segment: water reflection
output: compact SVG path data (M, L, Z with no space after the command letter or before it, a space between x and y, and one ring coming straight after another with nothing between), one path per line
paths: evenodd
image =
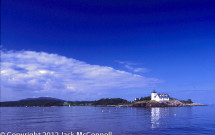
M151 128L155 128L159 126L160 112L160 108L151 108L151 125L152 123Z
M170 114L169 108L160 108L154 107L156 108L151 108L151 128L157 128L165 126L167 123L165 122L167 122L165 118L169 116Z

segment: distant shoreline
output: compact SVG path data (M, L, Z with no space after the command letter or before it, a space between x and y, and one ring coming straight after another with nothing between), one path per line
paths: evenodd
M189 102L189 103L175 99L172 99L168 101L163 101L145 100L137 101L133 102L125 100L126 99L116 98L110 98L102 99L95 101L67 101L54 98L47 98L41 97L39 98L31 99L27 99L16 101L0 102L0 107L44 107L63 106L69 106L67 107L74 106L86 106L105 107L144 107L148 108L153 107L176 107L195 106L206 106L208 105L197 103Z

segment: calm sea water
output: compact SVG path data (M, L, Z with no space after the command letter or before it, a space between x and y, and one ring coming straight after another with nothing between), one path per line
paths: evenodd
M1 107L0 110L1 116L0 131L6 133L10 132L14 133L39 132L57 132L61 134L62 132L66 133L75 132L90 132L99 133L112 132L113 135L139 135L176 134L185 134L189 135L196 134L215 134L215 106L205 106L187 107L159 108L129 108L123 107L119 108L115 107L88 107L83 107Z

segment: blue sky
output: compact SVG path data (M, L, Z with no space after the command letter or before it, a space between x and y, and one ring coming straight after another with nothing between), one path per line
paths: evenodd
M100 0L84 1L76 0L72 1L66 0L40 0L36 1L22 0L18 1L12 0L2 0L1 20L2 34L1 38L2 50L2 69L1 73L2 79L2 100L16 100L24 98L44 96L50 96L70 100L93 100L105 97L121 97L130 100L134 98L149 95L154 88L159 92L164 92L178 98L187 98L188 93L192 93L193 101L210 103L215 102L210 98L202 98L215 93L215 69L215 2L211 0L198 0L194 1L188 0L176 0L154 1L150 0L140 1L110 0Z

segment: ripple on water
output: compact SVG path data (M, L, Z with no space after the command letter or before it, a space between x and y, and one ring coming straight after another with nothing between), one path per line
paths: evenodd
M36 131L57 131L72 132L78 131L105 132L111 131L115 134L133 135L134 134L151 134L149 135L158 134L213 134L215 131L214 117L215 111L214 106L187 107L183 107L161 108L149 108L111 107L88 107L83 107L22 107L6 107L8 108L2 107L1 110L1 131L25 132Z

